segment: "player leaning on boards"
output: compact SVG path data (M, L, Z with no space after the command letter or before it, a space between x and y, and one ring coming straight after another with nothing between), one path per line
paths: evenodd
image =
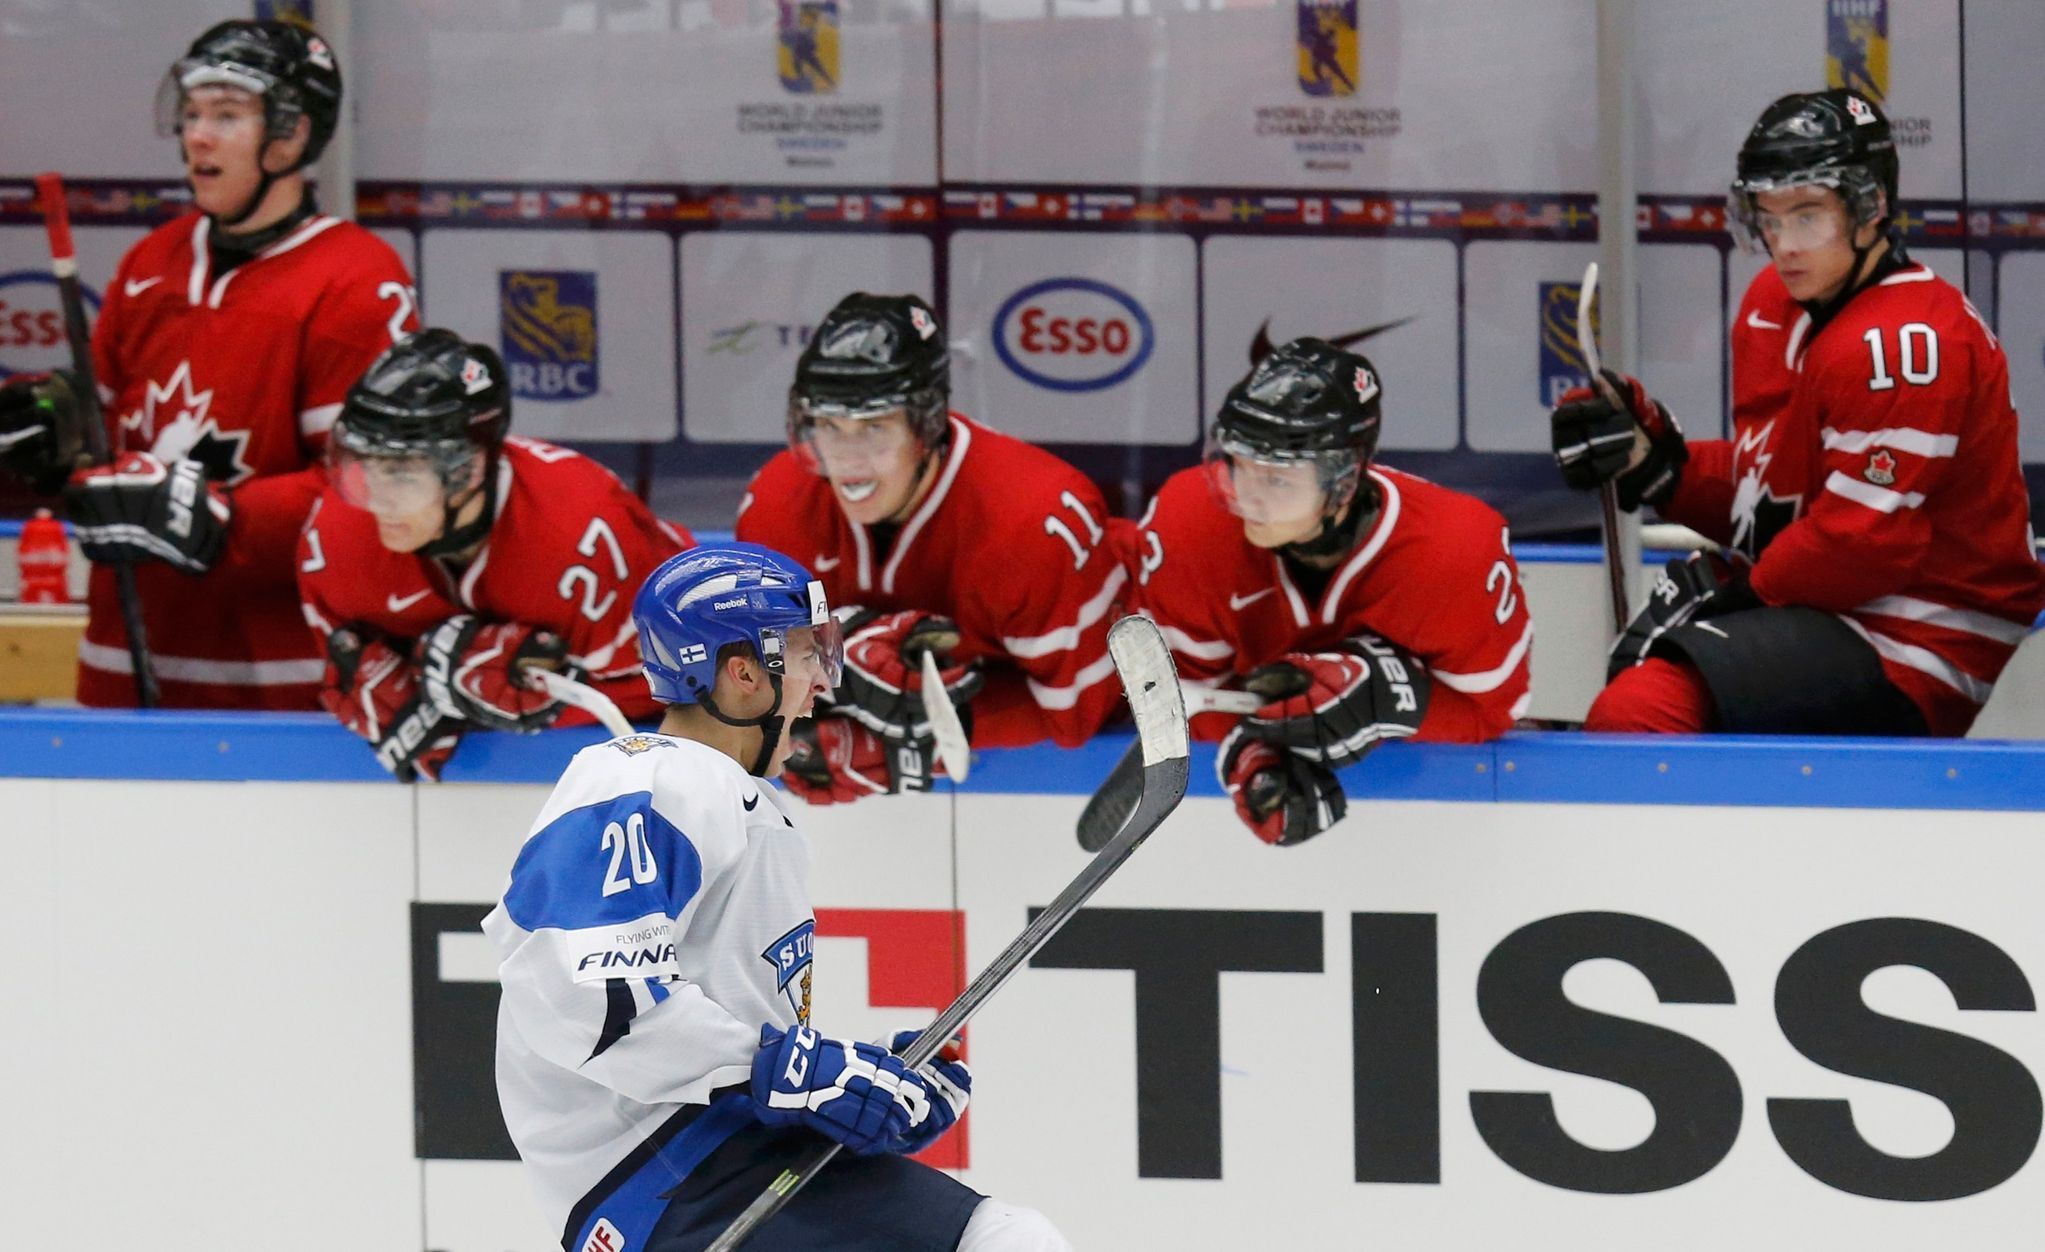
M884 1046L822 1036L809 1023L814 928L806 841L767 780L782 773L791 745L786 729L838 683L843 647L822 583L781 553L744 543L695 549L667 560L643 586L633 605L652 697L669 706L658 734L628 736L582 750L569 765L520 850L501 902L482 924L502 957L496 1081L507 1126L566 1249L683 1252L704 1247L790 1163L827 1137L851 1148L746 1243L760 1252L893 1252L908 1248L995 1252L1056 1252L1069 1246L1040 1214L984 1198L941 1172L903 1158L942 1137L966 1106L972 1079L962 1062L943 1058L910 1070Z
M1241 684L1270 702L1228 730L1219 750L1218 770L1242 820L1267 843L1293 844L1320 833L1342 817L1347 803L1333 770L1352 763L1389 738L1475 743L1497 737L1525 710L1532 630L1503 518L1477 500L1373 462L1381 420L1381 378L1368 360L1315 338L1301 338L1276 349L1230 390L1210 431L1204 465L1168 478L1140 524L1133 556L1140 605L1161 627L1189 684ZM1195 723L1209 735L1225 724L1211 714Z
M300 526L321 488L320 453L347 389L376 354L416 324L411 279L390 247L354 224L318 212L303 171L327 143L342 105L342 79L331 49L318 36L280 22L228 21L207 30L171 68L158 100L158 127L176 137L196 210L155 230L126 254L107 289L92 344L115 464L74 474L65 495L85 553L96 561L132 560L145 611L144 628L166 707L315 709L322 665L299 613L290 561ZM71 469L52 436L71 408L66 377L26 376L0 387L0 461L54 488ZM99 564L92 573L77 696L87 706L126 706L137 699L111 568Z
M1749 247L1758 238L1774 261L1750 283L1731 330L1734 439L1689 441L1638 380L1606 373L1613 395L1571 391L1553 413L1554 449L1566 482L1584 490L1616 477L1623 508L1642 503L1726 546L1723 558L1699 554L1672 563L1613 649L1607 687L1590 708L1586 729L1616 731L1964 735L2045 600L2045 578L2034 552L2006 359L1995 337L1963 294L1906 255L1894 218L1899 166L1888 122L1874 104L1847 89L1785 96L1763 112L1740 149L1729 214Z
M632 595L652 568L693 541L686 532L654 517L606 468L565 448L507 435L512 409L506 371L494 350L437 327L407 337L379 357L351 390L328 443L329 482L298 540L298 577L304 615L327 655L319 701L373 746L380 762L403 780L436 779L464 730L475 726L522 731L589 720L528 683L521 669L536 666L579 674L633 717L650 717L658 708L642 680L638 636L630 614Z
M978 746L1018 745L1048 739L1074 747L1096 731L1120 697L1105 639L1128 576L1103 536L1108 514L1098 489L1075 469L1046 452L949 411L948 348L936 315L919 297L854 293L828 313L798 363L788 414L789 447L759 472L740 508L736 536L810 558L837 603L849 605L846 683L797 749L785 783L807 801L822 803L927 786L933 770L930 732L921 701L920 653L932 649L946 662L944 679Z

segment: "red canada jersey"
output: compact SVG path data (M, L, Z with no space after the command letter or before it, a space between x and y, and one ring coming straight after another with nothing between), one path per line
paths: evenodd
M298 532L324 483L323 444L348 389L381 351L418 326L413 282L390 247L353 223L320 214L223 275L211 272L208 218L192 213L158 228L127 253L109 284L93 338L94 361L113 448L201 460L232 498L233 514L222 554L212 571L196 578L155 562L134 566L153 668L167 707L314 709L323 664L299 612L291 559ZM91 574L86 635L81 645L78 697L87 706L133 706L135 689L112 570L98 565Z
M834 607L927 611L953 618L963 634L957 657L986 662L987 685L973 703L973 741L980 746L1010 746L1050 739L1068 747L1084 742L1105 721L1121 694L1105 642L1129 578L1106 534L1107 510L1099 491L1084 475L1046 451L953 414L951 444L928 495L885 547L868 528L847 519L827 479L806 469L789 450L779 453L757 474L740 509L735 536L780 551L805 565L823 582Z
M2045 602L2045 578L2033 546L2007 362L1999 342L1964 295L1923 265L1908 263L1851 298L1832 321L1811 333L1812 316L1792 299L1772 266L1751 282L1732 332L1734 439L1696 442L1666 514L1722 542L1751 564L1752 587L1766 603L1805 605L1837 613L1875 648L1891 681L1914 700L1934 734L1963 735Z
M381 544L373 515L344 501L332 486L321 495L299 538L297 569L303 616L324 650L326 637L342 627L407 645L449 617L467 613L490 621L518 623L552 630L567 642L570 661L631 719L650 717L659 710L643 678L632 603L642 583L662 561L695 543L687 530L657 518L604 466L567 449L516 436L507 437L498 463L496 515L486 540L466 568L454 568L434 558L390 551ZM558 725L588 724L588 714L569 708Z
M1474 498L1378 464L1367 470L1381 497L1380 514L1360 543L1332 573L1319 597L1305 596L1283 558L1246 540L1241 522L1216 498L1201 467L1179 471L1165 482L1139 526L1131 559L1137 572L1137 602L1160 626L1187 684L1220 685L1292 652L1333 652L1346 640L1367 632L1398 646L1426 665L1434 682L1417 739L1477 743L1501 735L1526 710L1533 629L1502 516ZM1195 719L1202 737L1218 737L1231 721L1216 715Z

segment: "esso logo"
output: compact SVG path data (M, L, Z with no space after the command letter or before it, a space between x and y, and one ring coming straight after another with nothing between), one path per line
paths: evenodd
M18 271L0 274L0 378L16 373L45 371L71 365L57 282L51 274L39 271ZM96 312L100 302L99 295L88 287L81 289L88 308Z
M1155 336L1150 318L1135 298L1104 282L1076 277L1047 279L1019 290L1002 305L995 316L994 345L998 357L1015 374L1034 385L1052 390L1073 392L1105 389L1122 382L1142 367L1154 348Z

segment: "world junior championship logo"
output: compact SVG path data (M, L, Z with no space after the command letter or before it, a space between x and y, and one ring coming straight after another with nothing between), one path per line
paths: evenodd
M829 94L837 89L840 76L839 10L837 0L777 0L777 62L779 79L783 89L793 94L814 95Z
M1889 0L1826 0L1826 86L1854 90L1879 105L1886 104L1889 85Z
M597 275L590 271L500 270L500 341L515 397L546 402L576 400L595 395L599 386Z
M1296 0L1296 70L1299 87L1309 97L1350 97L1356 93L1359 80L1358 0Z
M1589 371L1576 337L1576 310L1580 289L1577 282L1540 282L1539 287L1539 364L1542 407L1553 407L1568 389L1590 386ZM1595 303L1592 310L1592 334L1597 336L1600 325L1599 308Z

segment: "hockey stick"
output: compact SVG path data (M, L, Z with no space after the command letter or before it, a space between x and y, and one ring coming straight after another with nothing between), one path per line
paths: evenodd
M1117 622L1109 633L1109 649L1134 711L1142 759L1143 789L1132 819L977 977L900 1055L904 1064L914 1068L928 1061L945 1045L1028 958L1050 939L1164 820L1182 799L1188 783L1188 735L1185 708L1171 657L1159 629L1147 619L1132 615ZM785 1170L709 1246L706 1252L732 1252L818 1173L841 1149L840 1143L826 1142Z
M1620 521L1616 483L1608 481L1599 488L1604 556L1616 631L1624 631L1631 618L1630 600L1620 534ZM1577 341L1592 385L1616 406L1621 402L1603 376L1592 318L1599 277L1599 264L1593 260L1587 266L1580 286L1576 322Z
M88 456L94 465L107 465L112 458L93 365L89 334L62 178L58 172L45 172L36 179L48 239L52 271L58 285L72 368L78 381L76 398L83 424L83 442ZM111 564L137 690L138 707L155 708L161 699L148 652L140 598L132 565L123 560Z
M528 676L539 683L546 693L563 703L585 710L616 737L634 734L636 729L608 696L599 690L555 671L533 667L524 670Z
M1117 763L1083 809L1075 828L1081 849L1096 853L1114 837L1135 807L1143 784L1142 745L1140 737ZM1248 715L1266 702L1252 692L1188 686L1182 692L1190 715L1211 712Z
M970 748L962 720L947 694L935 653L925 648L921 660L922 679L921 696L926 716L930 721L936 746L936 756L954 783L965 783L970 767Z

